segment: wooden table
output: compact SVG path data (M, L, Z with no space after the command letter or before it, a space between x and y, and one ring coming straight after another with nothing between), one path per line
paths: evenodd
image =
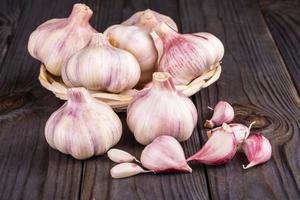
M198 125L190 139L182 144L187 156L196 152L207 139L203 125L204 120L212 113L206 108L223 99L232 103L237 114L235 121L246 123L256 120L254 131L261 132L271 141L273 148L273 158L267 163L248 170L243 170L241 165L247 162L245 156L240 154L224 166L213 167L193 164L193 174L179 174L157 175L146 174L120 180L113 180L108 173L113 164L106 156L100 156L84 161L79 161L55 151L48 146L44 137L44 128L46 120L64 102L57 99L39 84L38 77L40 63L28 55L27 46L29 34L41 23L51 18L68 16L75 0L54 1L44 0L0 0L0 7L0 178L0 199L27 199L122 199L240 199L300 199L300 139L299 135L300 117L300 103L299 99L300 83L300 3L292 0L282 1L263 0L259 1L243 0L144 0L94 0L83 1L95 12L91 22L100 32L110 25L120 23L136 11L150 8L170 16L176 21L182 32L193 32L206 31L217 35L225 44L225 55L223 59L223 72L218 82L203 90L192 97L198 109L199 115ZM124 133L121 141L117 146L139 156L143 147L135 142L125 123L126 113L120 113L124 128Z

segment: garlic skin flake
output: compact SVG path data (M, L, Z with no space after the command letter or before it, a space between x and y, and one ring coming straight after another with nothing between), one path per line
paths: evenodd
M151 86L148 87L137 93L129 104L127 110L127 123L135 138L140 144L146 145L153 141L157 137L161 135L171 135L179 141L185 141L190 137L197 122L198 117L196 107L190 99L176 90L169 74L162 72L155 72L153 75L153 80Z
M248 161L249 159L249 164L246 166L243 165L243 168L246 169L250 168L256 165L263 163L267 161L271 158L272 154L272 148L270 143L268 139L261 134L259 133L255 133L257 134L250 135L244 142L242 146L242 148L247 157Z
M180 171L192 173L192 170L187 163L185 157L183 150L179 142L174 138L170 136L163 135L156 138L153 142L146 146L142 152L141 157L141 162L144 167L152 171L157 173L170 172L176 172Z
M74 4L73 9L71 14L68 18L56 19L52 19L47 21L39 26L36 30L31 33L28 44L28 50L31 56L35 58L45 64L47 70L53 75L60 76L62 67L74 53L86 46L90 40L93 33L98 32L88 23L93 13L89 7L83 4Z
M122 125L119 118L109 106L91 97L87 90L83 88L72 88L68 90L68 101L61 107L51 115L46 124L45 129L45 134L46 140L51 147L65 154L69 154L77 159L86 159L95 155L100 155L106 152L120 140L122 133Z
M201 75L207 71L211 69L212 65L220 61L223 56L224 52L224 48L220 40L211 34L207 33L180 34L174 30L169 26L163 22L156 26L151 34L159 54L158 57L158 71L169 72L173 79L175 84L187 84L197 77Z
M117 163L132 162L134 161L139 163L140 161L137 160L134 156L127 152L119 149L111 148L113 149L110 149L107 153L108 156L111 161L112 159L112 161Z
M216 125L221 125L224 123L230 123L234 118L234 110L232 106L228 103L224 101L219 101L216 105L214 109L214 112L212 117L210 120L206 120L204 126L208 128L212 128Z
M136 175L141 173L145 173L150 172L145 170L141 167L138 165L134 163L120 163L122 164L115 165L110 171L112 178L120 179L118 178L124 178Z

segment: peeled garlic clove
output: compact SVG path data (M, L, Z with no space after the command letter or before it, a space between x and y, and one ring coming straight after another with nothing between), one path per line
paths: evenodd
M216 106L215 106L213 115L211 119L206 121L204 125L204 126L208 128L212 128L216 125L220 125L224 123L228 123L232 121L234 118L234 110L232 106L228 103L224 101L219 101Z
M220 61L220 56L224 50L215 48L215 40L219 40L212 35L210 36L215 38L210 40L206 37L193 34L180 34L172 29L172 28L165 23L162 22L153 29L154 32L151 33L156 46L159 49L158 70L159 71L169 72L174 80L174 84L183 84L185 85L192 81L195 78L201 75L210 69L216 62ZM156 36L160 37L160 43L159 41Z
M151 37L145 30L136 26L114 25L105 30L104 34L108 36L110 41L112 45L116 47L127 51L133 54L137 60L140 66L141 70L141 75L140 82L143 83L151 82L152 74L155 70L155 65L157 58L157 52Z
M120 163L122 164L115 165L110 171L110 173L112 177L117 179L118 178L124 178L136 175L141 173L145 173L150 172L145 170L138 165L134 163Z
M31 33L28 44L28 50L31 56L35 58L45 64L47 70L51 73L55 75L60 76L62 67L74 53L86 46L90 40L93 33L97 32L90 26L89 21L93 13L87 5L81 4L74 4L73 9L71 15L67 18L57 19L53 19L46 22L39 26L35 31Z
M185 157L183 150L179 142L174 138L170 136L163 135L156 138L153 142L146 146L142 152L141 158L141 162L144 167L148 169L158 173L167 172L174 172L179 171L188 172L192 173L192 170L187 163Z
M85 159L93 156L94 155L100 155L106 152L120 140L122 132L122 125L119 118L109 106L91 97L87 90L83 88L73 88L68 90L68 101L61 107L51 115L46 124L45 129L45 134L46 140L51 147L65 154L69 154L77 159Z
M234 135L231 129L227 124L223 124L222 129L219 129L213 134L211 136L201 149L195 154L188 158L187 161L192 161L194 160L204 164L211 165L220 165L225 163L232 159L235 154L236 154L237 150L237 143Z
M62 77L65 84L70 87L74 87L83 86L88 89L95 90L103 90L116 93L122 92L122 91L133 88L137 83L140 77L140 68L138 63L134 56L128 52L111 46L106 36L100 33L94 33L88 46L82 49L73 55L62 70Z
M167 24L173 29L176 31L178 30L176 23L169 17L165 15L159 13L149 9L144 10L146 11L141 11L137 12L134 14L128 19L121 24L125 25L129 25L127 26L134 25L140 27L147 31L147 32L151 32L154 27L159 23L161 22L165 22Z
M140 162L135 157L127 152L124 151L119 149L113 149L115 148L111 149L107 152L107 154L111 161L118 163L130 162L134 162L132 161Z
M248 161L249 159L249 164L246 166L243 165L243 168L246 169L250 168L256 165L263 163L267 161L271 158L272 152L272 148L270 143L268 139L261 134L259 132L248 137L244 142L242 146L242 148L247 157Z
M184 95L176 90L169 74L162 72L155 72L153 75L153 80L151 85L135 95L129 104L127 110L127 123L129 128L133 133L137 141L143 145L147 145L157 137L161 135L171 135L179 141L185 141L190 137L197 122L197 111L192 101Z

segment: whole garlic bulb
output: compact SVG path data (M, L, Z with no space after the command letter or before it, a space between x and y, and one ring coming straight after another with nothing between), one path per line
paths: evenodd
M31 56L44 63L48 71L54 75L60 76L62 66L64 65L71 55L72 55L80 49L86 46L90 40L92 34L96 32L90 25L89 21L93 13L89 7L83 4L74 4L73 9L71 15L67 18L59 19L55 19L49 20L39 26L35 31L31 33L28 44L28 50Z
M170 72L175 84L182 84L186 85L194 79L210 69L214 64L221 60L223 56L224 52L224 48L220 40L211 34L207 33L181 34L175 31L170 27L166 24L162 22L153 29L154 31L150 34L152 36L159 54L158 63L158 71Z
M103 90L116 93L133 88L137 83L140 77L140 68L138 63L134 56L128 52L111 46L106 36L100 33L94 33L88 46L82 49L73 55L62 69L62 77L65 84L70 87L79 86L83 86L88 89L95 90Z
M133 25L138 26L142 28L148 32L151 32L152 30L158 23L163 22L167 23L170 27L176 31L178 31L177 25L176 24L171 18L167 16L154 11L149 9L145 9L147 10L137 12L134 14L128 19L121 24L125 25L129 25L127 26Z
M152 87L143 89L142 91L136 94L128 106L127 111L127 121L129 129L133 132L136 140L140 143L144 145L148 144L160 135L171 135L179 141L187 140L190 137L197 122L197 112L196 108L190 99L176 90L169 73L159 72L155 72L153 75Z
M155 70L155 66L157 59L157 52L151 37L148 33L141 28L134 26L114 25L105 30L104 34L108 36L110 41L112 45L118 48L128 51L133 54L138 61L141 69L141 73L140 82L143 83L151 82L152 74Z
M86 89L82 88L73 88L68 90L68 101L61 107L51 115L46 124L45 129L45 134L46 140L51 147L58 150L63 153L72 155L75 159L85 159L95 155L99 155L106 152L120 140L122 132L122 125L119 118L109 106L101 102L97 101L92 97L91 97Z

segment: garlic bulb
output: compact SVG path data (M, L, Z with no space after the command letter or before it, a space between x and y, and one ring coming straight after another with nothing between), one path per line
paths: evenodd
M142 152L141 157L141 162L144 167L151 171L159 173L166 172L174 172L179 171L188 172L192 173L192 170L187 163L185 157L183 150L179 142L174 138L170 136L164 135L156 138L153 142L146 146Z
M94 33L88 46L82 49L73 55L67 63L62 69L62 77L65 84L70 87L74 87L83 86L88 89L95 90L103 90L116 93L122 92L124 90L133 88L137 83L140 77L140 68L138 63L134 56L128 52L121 49L118 49L110 45L106 36L100 33Z
M46 124L45 131L45 136L48 143L52 148L56 149L65 154L69 154L78 159L85 159L95 155L99 155L104 153L113 146L120 140L122 132L122 125L120 120L118 117L109 106L101 102L97 101L92 97L91 97L86 89L82 88L73 88L68 90L68 101L61 107L51 115Z
M151 82L152 74L155 70L155 64L157 60L157 52L151 37L148 33L141 28L134 26L114 25L105 30L104 34L108 36L110 41L112 45L118 48L128 51L134 55L138 62L140 66L141 70L141 75L140 82L143 83Z
M183 84L185 85L192 81L195 78L201 75L207 71L216 63L220 61L223 56L224 52L224 48L221 42L216 37L211 34L207 33L181 34L175 31L170 27L166 24L162 22L153 29L154 30L151 34L159 54L158 63L158 71L170 72L175 84Z
M167 24L173 29L176 31L178 31L177 25L176 24L171 18L167 16L154 11L149 9L144 10L146 11L141 11L137 12L134 14L128 19L121 24L129 26L132 25L134 25L142 28L148 32L151 32L154 27L159 23L161 22L165 22Z
M155 72L153 75L153 84L148 88L143 89L141 92L137 93L129 104L127 110L127 120L128 126L133 133L138 142L144 145L148 144L160 135L171 135L179 141L187 140L190 137L197 122L197 111L192 101L187 97L176 90L169 73L161 72Z
M80 49L86 46L90 40L92 34L96 32L90 25L89 21L93 13L87 5L81 4L74 4L73 9L71 14L68 18L48 20L37 28L34 32L31 33L28 44L28 50L31 56L44 63L48 71L54 75L60 76L62 67L72 55Z
M222 125L223 123L227 123L231 122L234 118L234 110L232 106L228 103L224 101L219 101L216 105L214 109L213 108L214 112L212 117L210 120L206 120L204 126L208 128L212 128L216 125Z

